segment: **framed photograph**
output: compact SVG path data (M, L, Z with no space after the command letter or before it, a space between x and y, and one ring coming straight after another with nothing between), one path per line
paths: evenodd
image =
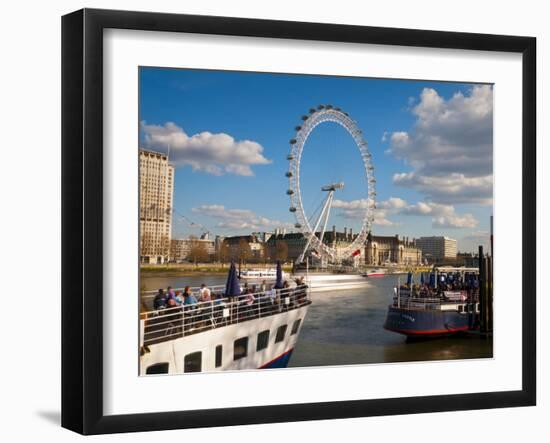
M535 38L217 17L83 9L62 19L62 222L62 426L83 434L93 434L523 406L536 404L536 175Z

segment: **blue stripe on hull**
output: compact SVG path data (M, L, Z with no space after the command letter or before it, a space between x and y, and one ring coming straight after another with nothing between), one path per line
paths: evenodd
M384 328L407 335L439 335L452 333L466 330L472 327L473 314L462 314L455 311L421 310L402 309L393 307L389 307L387 316Z
M260 368L262 369L286 368L288 364L293 351L293 349L290 350L265 365Z

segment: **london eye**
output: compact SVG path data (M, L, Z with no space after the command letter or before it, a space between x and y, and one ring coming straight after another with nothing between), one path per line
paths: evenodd
M372 225L376 194L375 188L374 167L372 163L372 156L369 151L367 142L363 137L362 131L351 117L341 109L330 105L320 105L316 108L310 109L308 114L302 116L300 125L295 127L295 135L290 141L290 152L287 157L289 165L286 175L288 179L288 185L287 194L290 199L289 211L294 214L296 219L295 228L303 233L306 240L306 244L302 253L296 260L297 264L303 262L308 251L315 252L319 256L332 263L337 263L352 256L365 244ZM345 188L343 182L330 183L321 187L321 191L328 193L321 204L322 209L316 217L306 214L303 203L300 182L300 168L303 150L310 135L318 126L327 122L332 122L341 126L349 133L358 149L364 168L365 186L363 212L360 231L350 244L339 250L323 241L335 193Z

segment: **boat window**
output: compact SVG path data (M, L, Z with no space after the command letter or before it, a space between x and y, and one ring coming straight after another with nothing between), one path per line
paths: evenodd
M259 351L264 349L267 348L269 340L270 331L269 330L265 330L265 331L260 332L257 337L257 346L256 350Z
M217 368L221 366L222 364L222 345L217 345L215 349L215 367Z
M277 343L283 340L285 336L287 328L287 325L283 325L278 328L276 335L275 343Z
M248 337L244 337L234 341L234 360L237 360L247 356L248 341Z
M293 324L291 332L291 335L293 335L297 333L300 326L301 320L302 319L297 319Z
M154 364L148 367L147 366L146 373L147 375L166 374L168 373L169 367L169 363L167 362L163 362L165 363L160 363Z
M184 372L201 372L202 360L202 352L195 352L185 356L184 361Z

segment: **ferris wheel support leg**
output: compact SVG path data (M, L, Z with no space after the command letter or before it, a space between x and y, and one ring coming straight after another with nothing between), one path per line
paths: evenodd
M320 237L320 241L322 244L328 221L333 199L334 191L331 191L328 197L329 201L329 204L328 204L324 222L322 231Z
M305 246L303 251L296 261L296 264L303 262L306 253L308 249L311 242L312 238L315 234L326 211L330 204L333 192L330 192L326 200L322 210L317 220L314 228L312 233L311 233Z

